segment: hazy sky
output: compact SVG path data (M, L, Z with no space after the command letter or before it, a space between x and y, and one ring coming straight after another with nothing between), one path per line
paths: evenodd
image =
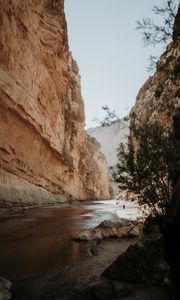
M117 114L122 117L127 115L134 103L139 89L149 76L149 73L145 70L148 63L148 57L150 53L155 54L163 51L159 49L151 49L148 47L143 47L140 32L136 30L136 20L140 20L144 17L152 17L152 6L162 4L164 0L69 0L65 0L65 10L68 27L69 45L74 57L78 64L81 77L81 89L85 105L86 125L87 128L99 125L91 120L95 117L102 119L104 114L102 109L102 105L107 105L112 109L116 109Z

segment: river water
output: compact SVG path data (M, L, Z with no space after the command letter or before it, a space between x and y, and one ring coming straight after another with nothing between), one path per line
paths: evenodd
M88 257L86 244L73 241L73 237L80 233L85 229L89 229L93 228L103 221L119 217L123 218L134 219L138 216L138 207L130 202L125 202L121 201L117 204L115 200L107 200L105 201L96 201L84 203L77 203L69 205L46 207L31 208L26 211L26 216L13 218L0 218L0 275L11 280L16 280L38 276L53 271L75 265L84 260ZM126 207L123 209L124 203Z

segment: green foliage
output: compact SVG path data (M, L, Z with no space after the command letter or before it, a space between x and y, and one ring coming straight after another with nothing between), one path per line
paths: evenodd
M100 121L98 118L94 118L93 121L98 122L102 127L109 126L114 122L117 122L115 121L119 120L119 118L116 113L115 110L111 110L107 105L103 105L105 106L102 106L102 108L105 112L106 114L104 118Z
M158 24L151 19L149 18L145 18L141 20L143 21L138 21L136 22L137 26L136 29L140 30L142 35L142 38L144 46L148 46L153 45L154 47L159 44L161 44L165 47L172 39L172 35L174 20L177 10L178 0L165 0L164 3L158 6L153 6L152 10L156 16L158 16L159 20L159 24ZM150 72L154 70L156 64L157 58L157 57L150 55L149 60L149 65L146 69Z
M113 174L115 180L120 183L120 188L129 190L135 192L138 196L140 204L148 204L154 212L160 211L161 213L165 213L169 200L171 199L172 185L175 174L180 170L180 143L176 141L172 133L167 129L161 126L157 121L153 123L139 126L135 125L131 128L134 142L130 138L126 146L122 144L119 146L118 155L119 162L117 166L117 172Z
M164 44L166 45L171 41L172 37L172 32L174 20L176 13L177 5L176 7L177 1L175 0L166 0L166 2L160 6L153 6L152 11L161 18L160 25L155 23L154 22L154 21L149 18L144 19L141 21L137 21L137 29L142 31L142 37L144 45L147 46L151 45L155 46L158 44Z
M119 119L115 111L116 110L112 110L106 105L101 107L103 108L102 109L106 112L106 116L104 118L101 122L101 126L108 126L112 124L110 123L117 121Z

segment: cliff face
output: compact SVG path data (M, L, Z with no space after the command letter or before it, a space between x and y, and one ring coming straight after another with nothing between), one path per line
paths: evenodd
M101 150L107 158L108 166L114 166L116 165L118 161L117 156L117 148L119 147L120 143L126 143L129 132L129 120L121 119L117 121L112 123L111 125L102 127L103 126L98 126L93 128L89 128L87 131L90 136L94 137L100 142L101 146Z
M104 159L102 168L96 160L98 151L96 146L94 152L90 148L91 160L83 153L88 153L88 139L84 130L84 111L83 102L80 91L80 78L77 65L69 52L68 45L66 23L64 13L64 0L27 0L23 1L17 0L0 0L0 11L0 205L28 205L55 202L73 198L82 200L94 198L109 198L109 191L108 178ZM91 186L87 177L87 172L91 174ZM103 177L99 176L97 181L97 175L103 172Z
M180 104L180 7L178 13L175 19L173 34L173 42L168 46L166 50L160 58L157 64L157 68L155 74L149 78L142 88L141 88L137 97L136 102L130 114L131 118L135 116L136 122L149 122L153 120L157 120L164 126L170 126L171 122L172 111L173 111L175 104Z

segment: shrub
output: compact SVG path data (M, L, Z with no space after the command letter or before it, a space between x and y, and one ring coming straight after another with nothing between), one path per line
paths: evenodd
M117 170L113 175L115 180L120 183L120 188L132 191L138 195L139 203L142 204L148 204L156 214L159 213L165 213L171 198L173 181L177 173L180 169L180 143L174 137L168 128L163 128L158 122L154 122L143 125L134 125L131 129L131 137L130 137L127 145L120 144L118 151L118 157L119 161L117 166Z

